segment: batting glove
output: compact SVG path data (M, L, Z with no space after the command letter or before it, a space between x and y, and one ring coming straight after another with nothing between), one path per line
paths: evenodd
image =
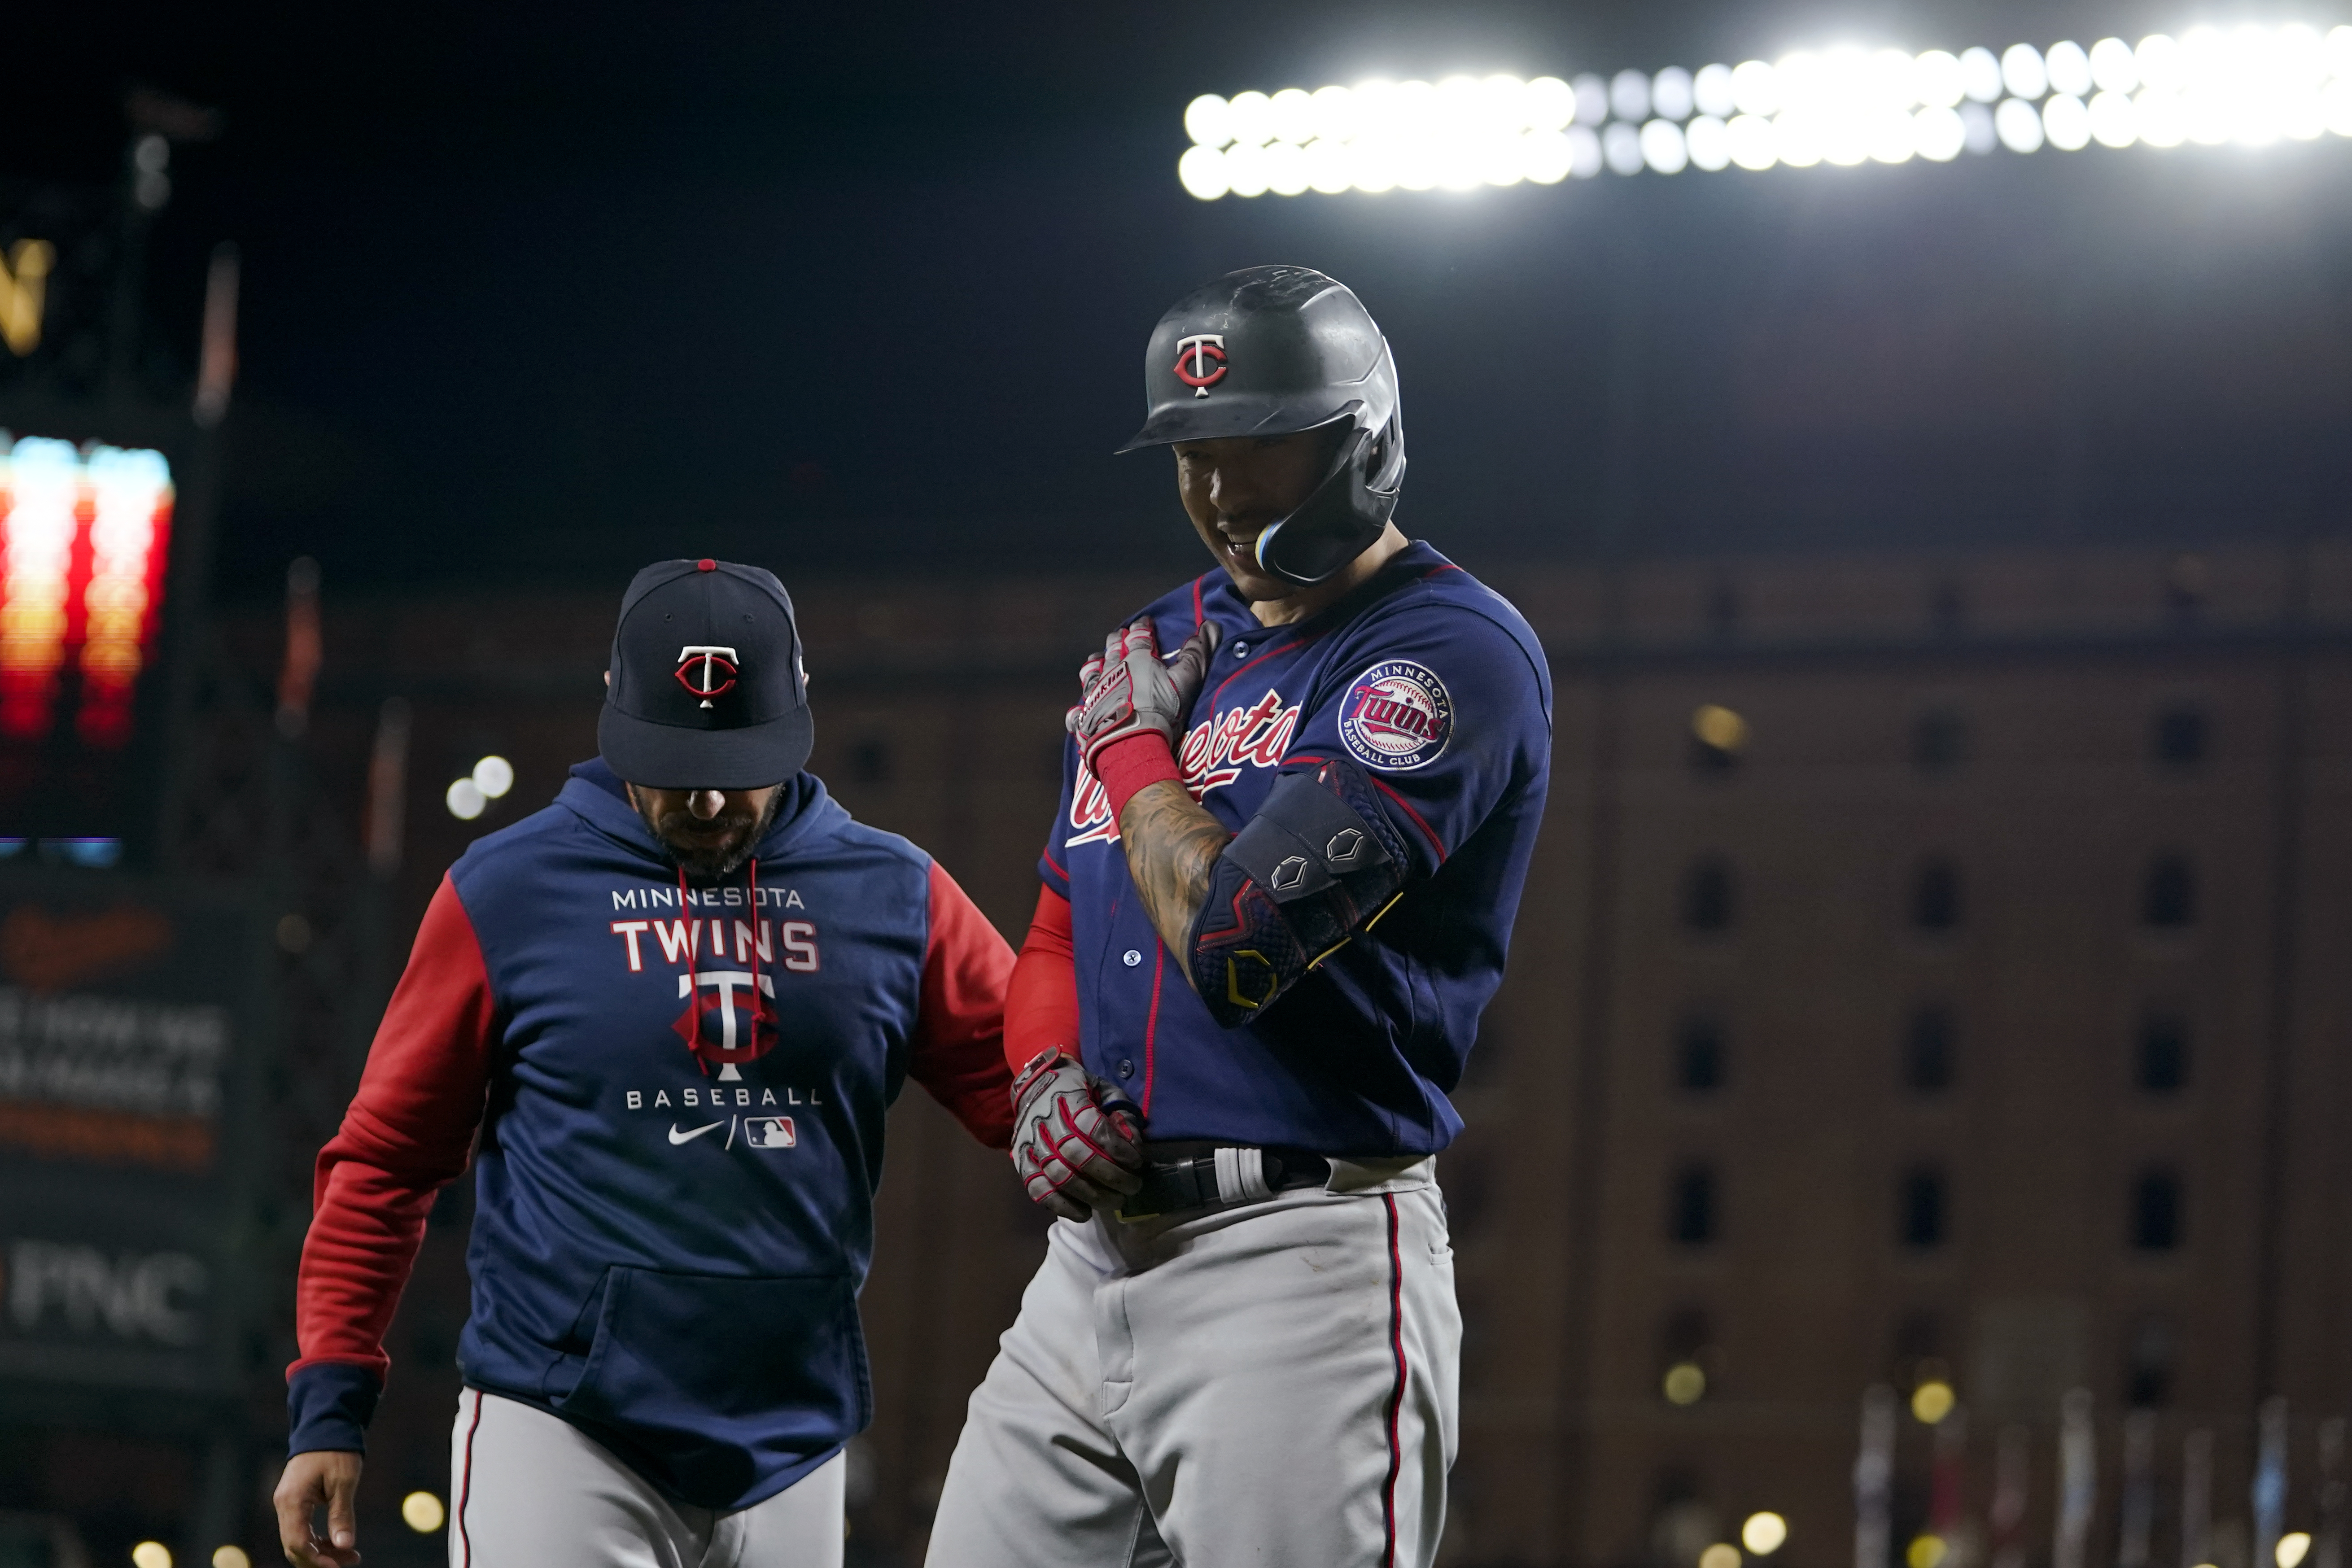
M1089 657L1080 670L1081 700L1066 716L1066 728L1075 736L1088 765L1104 748L1142 733L1156 732L1167 742L1172 753L1179 749L1192 705L1199 692L1221 634L1214 622L1204 622L1179 648L1170 662L1162 663L1151 621L1147 617L1110 634L1100 655Z
M1061 1217L1084 1222L1096 1207L1116 1207L1121 1196L1139 1190L1142 1158L1137 1110L1112 1084L1087 1072L1079 1062L1057 1046L1040 1052L1023 1068L1011 1088L1015 1111L1011 1157L1032 1199Z

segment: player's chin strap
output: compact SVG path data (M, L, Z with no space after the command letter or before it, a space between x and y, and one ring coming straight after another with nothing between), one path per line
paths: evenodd
M1393 414L1381 430L1352 429L1342 441L1330 471L1302 503L1258 534L1254 551L1261 566L1280 578L1303 586L1320 582L1349 563L1381 537L1398 504L1404 465L1402 448L1401 417Z
M1222 1026L1234 1027L1250 1021L1322 961L1379 919L1401 895L1407 859L1405 848L1374 801L1371 784L1351 761L1336 758L1279 776L1262 808L1227 846L1213 868L1210 889L1190 934L1189 968L1197 993Z

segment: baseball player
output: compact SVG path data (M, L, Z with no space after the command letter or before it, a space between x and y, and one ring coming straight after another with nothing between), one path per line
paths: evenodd
M1018 1064L1013 1158L1033 1196L1062 1219L968 1416L933 1525L931 1568L1102 1568L1114 1564L1427 1565L1436 1552L1455 1436L1459 1321L1434 1158L1462 1126L1448 1099L1496 984L1548 787L1550 686L1538 642L1510 604L1391 522L1405 464L1394 365L1383 335L1349 289L1311 269L1264 266L1233 273L1183 298L1158 322L1146 356L1149 419L1128 447L1173 446L1181 500L1216 567L1153 604L1085 664L1035 917L1007 993L1007 1058Z
M468 1251L473 1308L458 1350L465 1382L453 1436L448 1547L453 1568L829 1568L843 1562L844 1444L870 1419L872 1400L856 1300L868 1267L887 1108L911 1075L988 1144L1006 1146L1010 1116L1000 1012L1013 952L939 865L904 839L856 824L803 767L814 736L791 601L767 571L705 559L649 566L628 587L613 645L596 760L575 766L553 805L472 845L435 894L341 1131L321 1152L297 1295L300 1359L289 1369L292 1453L275 1497L286 1557L301 1568L357 1561L353 1508L364 1431L389 1367L383 1343L435 1194L476 1155L478 1204Z

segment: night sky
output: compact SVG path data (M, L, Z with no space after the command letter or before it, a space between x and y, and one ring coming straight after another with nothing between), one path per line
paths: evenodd
M1496 68L1533 74L1729 60L1837 39L1950 47L2139 33L2186 19L2126 6L1702 5L1098 5L62 7L13 19L0 172L34 180L103 182L121 163L122 89L138 81L224 110L226 134L178 153L151 279L157 331L192 356L205 255L232 238L246 260L242 364L221 533L224 593L268 595L295 553L320 557L331 592L611 582L657 554L729 553L796 574L852 568L1024 573L1191 561L1163 458L1108 456L1140 416L1139 353L1153 319L1184 289L1233 267L1278 259L1324 268L1355 287L1387 329L1400 361L1412 468L1402 522L1475 564L1521 555L2210 539L2323 523L2345 504L2352 396L2352 145L1990 156L1954 164L1601 179L1469 193L1193 202L1172 177L1193 92Z

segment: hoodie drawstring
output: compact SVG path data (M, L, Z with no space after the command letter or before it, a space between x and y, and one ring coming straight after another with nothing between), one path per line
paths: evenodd
M757 879L757 853L747 861L751 934L749 955L751 974L748 1031L742 1044L735 1048L742 1055L722 1054L721 1060L753 1059L758 1053L758 1029L767 1016L761 986L760 952L760 905ZM688 963L688 1017L691 1025L688 1046L705 1078L710 1076L705 1047L698 963L699 933L690 923L687 945ZM689 890L684 868L678 868L680 912L692 921ZM718 917L708 917L705 922L712 928L715 952L721 947Z

